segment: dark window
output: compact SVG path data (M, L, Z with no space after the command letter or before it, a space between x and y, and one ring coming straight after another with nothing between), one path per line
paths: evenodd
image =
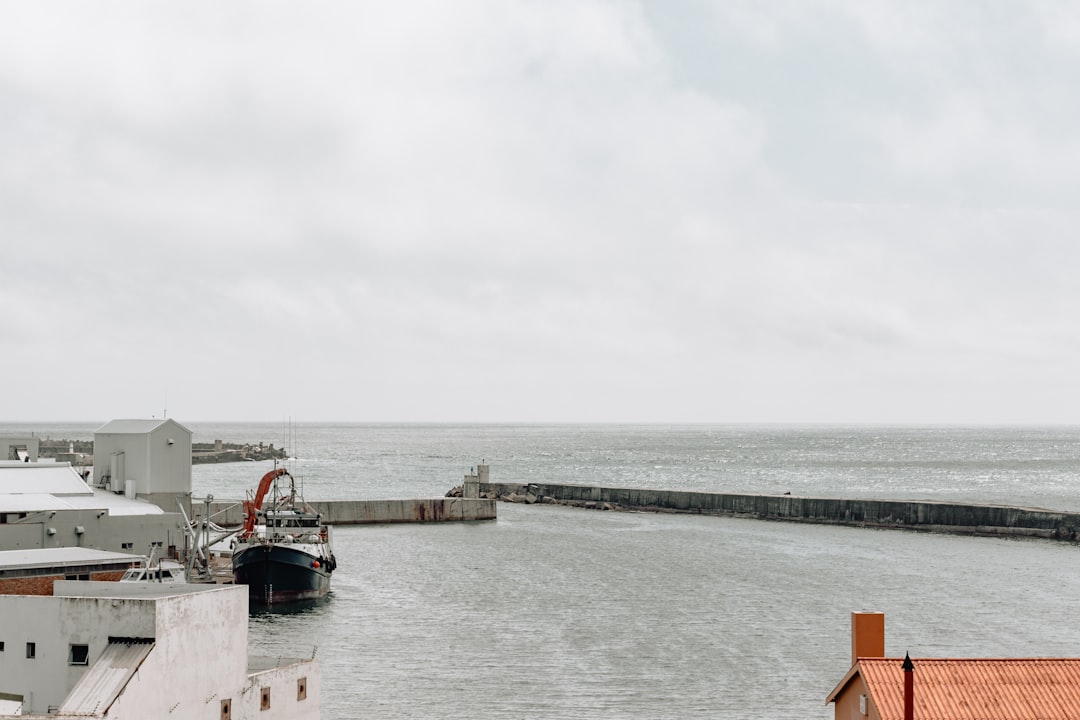
M26 642L26 658L32 659L36 657L36 644L32 642Z
M306 681L306 677L302 678L299 678L297 682L297 701L305 700L307 695Z
M82 644L73 644L70 646L69 659L69 665L88 665L88 658L89 650L88 645Z
M4 642L2 641L0 641L0 652L4 651Z
M131 542L126 542L121 544L121 549L132 549L133 547L133 543Z
M260 709L264 711L270 709L270 687L262 687L261 690L261 707Z
M225 699L221 701L221 714L220 716L221 720L231 720L231 699Z

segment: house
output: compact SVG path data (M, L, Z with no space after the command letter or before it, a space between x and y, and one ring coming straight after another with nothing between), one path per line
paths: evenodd
M834 704L836 720L1018 720L1022 719L1057 720L1075 720L1080 717L1080 658L884 658L884 615L880 613L852 613L852 666L825 701Z
M53 720L80 718L109 718L113 720L143 720L151 718L246 720L318 720L321 673L311 648L294 644L297 653L308 652L308 658L268 658L248 656L248 590L242 586L70 581L56 581L52 596L0 596L0 617L6 618L0 629L0 717L47 717Z

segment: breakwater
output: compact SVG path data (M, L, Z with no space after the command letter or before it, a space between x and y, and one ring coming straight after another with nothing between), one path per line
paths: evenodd
M496 519L496 500L484 498L454 498L444 497L429 499L353 500L319 501L305 503L322 515L324 521L332 525L379 524L386 523L417 523L492 520ZM243 520L243 510L241 500L216 500L210 503L210 513L214 522L225 527L240 525ZM196 513L201 513L202 505L196 497L193 502Z
M989 536L1034 537L1076 542L1080 533L1080 514L1011 506L967 504L948 502L821 498L786 495L762 495L698 492L560 484L525 484L481 482L478 487L481 497L524 503L552 503L593 509L690 513L754 518L758 519Z

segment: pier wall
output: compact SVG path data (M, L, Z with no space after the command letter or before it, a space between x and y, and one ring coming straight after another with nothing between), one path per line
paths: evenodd
M496 501L492 499L443 498L428 499L347 500L312 502L306 503L320 513L328 524L341 525L489 520L496 519ZM242 503L238 500L228 501L216 500L211 503L210 509L214 522L223 526L236 526L242 523L243 516ZM193 502L196 513L201 513L203 505Z
M522 502L563 504L598 509L625 510L645 510L750 517L762 519L993 536L1023 536L1075 541L1080 533L1080 514L1010 506L964 504L947 502L820 498L785 495L764 495L717 493L557 484L483 483L480 488L482 496Z

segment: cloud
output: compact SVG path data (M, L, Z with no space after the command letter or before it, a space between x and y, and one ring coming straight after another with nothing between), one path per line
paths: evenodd
M569 3L251 3L163 6L119 2L65 5L63 13L16 5L0 13L0 214L19 256L0 270L0 302L14 310L7 327L19 341L7 356L14 373L34 379L7 397L13 416L105 418L158 407L164 385L177 411L199 420L293 415L313 419L769 420L881 417L879 400L922 397L929 417L951 417L996 378L1015 378L1034 362L1059 380L1077 345L1062 328L1078 302L1067 276L1076 217L1065 201L1076 188L1074 106L1060 61L1072 52L1054 33L1049 4L1005 19L971 5L898 7L885 3L711 3L673 7L598 1ZM1041 413L1015 398L1017 417Z

